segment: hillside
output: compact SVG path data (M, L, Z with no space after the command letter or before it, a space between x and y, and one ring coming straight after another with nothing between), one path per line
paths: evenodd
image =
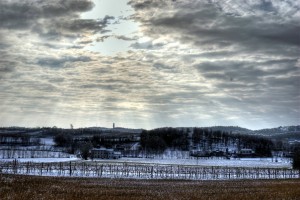
M54 127L50 128L49 127L37 128L13 127L0 127L0 134L12 134L17 133L21 134L25 133L29 135L37 137L52 136L59 132L67 132L81 137L94 135L95 134L99 134L114 137L131 136L129 135L139 136L143 129L134 129L118 127L114 128L97 127L93 127L73 129L63 129ZM263 129L257 130L252 130L241 127L235 126L221 126L203 127L199 128L208 129L214 131L219 131L236 134L241 134L256 135L268 137L272 139L287 140L300 140L300 124L295 126L281 126L274 128ZM177 127L177 129L186 131L191 133L194 128L195 127Z

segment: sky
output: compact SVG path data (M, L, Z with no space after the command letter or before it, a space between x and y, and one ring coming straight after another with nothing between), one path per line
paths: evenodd
M239 126L251 129L257 129L300 124L300 0L144 0L0 0L0 126L50 127L54 126L69 128L71 123L75 128L84 127L112 127L113 122L119 127L152 129L159 127L198 127L222 125L227 126Z

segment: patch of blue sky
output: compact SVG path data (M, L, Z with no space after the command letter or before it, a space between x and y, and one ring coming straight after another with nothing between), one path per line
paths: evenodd
M120 52L124 52L130 50L130 45L134 42L130 40L119 39L121 38L117 36L123 36L127 38L133 38L136 33L137 33L138 29L138 24L130 20L123 19L129 16L134 12L131 7L127 4L129 0L93 0L95 5L93 9L88 12L83 13L80 18L87 19L102 19L106 16L112 16L116 19L111 21L111 23L105 28L110 31L103 34L99 37L106 35L111 36L101 41L94 39L94 42L90 45L88 45L84 48L87 50L98 52L104 55L113 55Z

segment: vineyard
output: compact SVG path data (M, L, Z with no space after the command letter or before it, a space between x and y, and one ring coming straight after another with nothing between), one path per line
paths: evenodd
M29 175L50 176L73 177L90 177L113 178L153 179L171 179L194 180L219 180L242 179L285 179L300 178L300 171L291 169L281 168L267 168L245 167L227 167L223 166L219 167L190 166L182 165L165 165L157 164L123 163L110 163L88 162L70 162L48 163L20 162L15 161L10 162L0 162L0 173L7 174L20 174Z
M6 148L8 149L0 149L0 159L20 158L67 158L71 155L62 151L54 150L50 150L44 149L46 150L40 149L10 149Z

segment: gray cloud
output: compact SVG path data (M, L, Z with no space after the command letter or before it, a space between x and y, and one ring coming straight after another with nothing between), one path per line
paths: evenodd
M124 35L105 35L100 37L99 37L95 40L98 42L102 42L107 39L110 38L115 38L120 40L129 41L133 41L139 39L136 37L128 37Z
M146 9L153 8L157 7L163 4L165 2L163 1L157 1L143 0L141 0L136 1L129 1L129 3L128 4L132 6L134 8L138 10L142 10Z
M0 74L13 72L14 71L16 66L18 62L17 61L7 60L3 60L5 59L1 60L0 61Z
M87 62L91 61L91 58L86 56L80 56L76 57L68 56L70 57L55 58L51 57L47 58L40 58L37 60L37 64L41 66L45 66L57 68L58 67L64 67L66 64L76 62Z
M25 39L33 34L37 34L41 39L51 41L58 41L66 38L73 40L80 39L85 41L89 41L85 38L97 33L101 34L110 31L106 29L111 20L115 20L113 16L106 16L102 19L97 20L91 19L80 19L80 13L88 11L92 9L95 4L89 0L64 0L36 1L29 0L21 1L14 0L10 1L5 0L0 2L0 10L1 8L0 17L0 27L2 31L6 29L9 30L21 31L23 35L19 35L19 38ZM58 47L51 44L56 48Z
M231 79L243 81L249 83L253 82L258 81L259 78L263 78L267 76L274 76L283 75L287 76L290 74L298 73L299 71L298 67L296 67L297 60L293 59L282 59L278 60L269 60L264 62L248 61L228 61L202 62L196 66L200 73L205 76L214 77L210 75L216 75L215 79L227 80Z
M229 3L228 2L206 3L203 1L182 1L174 3L168 3L160 1L131 1L130 3L138 12L135 19L143 24L147 34L154 37L164 34L176 37L182 41L192 43L197 46L202 45L216 45L220 48L237 45L245 51L277 51L273 49L282 45L289 48L295 48L294 51L299 50L300 35L299 37L300 26L297 22L300 17L292 15L288 18L282 15L284 11L277 10L272 16L268 12L242 16L228 15L228 11L224 10ZM250 5L253 14L258 9L276 9L271 7L271 4L265 1L261 1L260 4ZM143 12L144 6L152 11L147 12ZM169 10L172 14L164 15L165 10ZM291 3L291 7L295 7L297 3ZM155 13L152 17L146 14ZM285 51L281 47L279 51ZM152 6L156 8L151 10Z
M136 37L133 38L122 35L116 35L115 38L118 39L128 41L133 41L139 39Z
M135 49L142 49L155 50L162 49L160 48L164 46L164 44L163 43L159 43L153 44L153 42L152 41L148 41L146 42L136 42L130 45L130 47L134 48Z
M30 27L33 22L39 19L44 19L55 18L65 16L75 16L81 12L91 10L94 4L88 0L79 0L71 1L69 0L65 1L61 0L37 1L26 0L22 1L13 0L9 1L5 0L0 2L0 8L1 10L0 19L2 22L0 25L2 27L13 29L18 29L23 28Z
M238 46L242 50L250 52L256 51L269 52L277 52L276 48L280 47L284 44L284 47L294 49L294 51L299 50L300 35L299 37L300 26L296 23L289 22L282 24L278 22L267 21L262 18L264 17L247 17L239 18L231 16L223 15L221 22L215 21L216 18L220 20L220 14L214 13L213 8L212 11L208 10L204 10L188 13L178 13L173 16L162 18L154 19L150 21L155 28L149 30L149 34L157 34L157 31L161 31L161 34L167 34L170 32L177 32L180 40L184 42L190 42L197 46L202 45L207 46L215 45L219 48L225 48L231 46ZM279 51L285 51L282 47Z
M90 43L93 41L89 38L85 39L84 34L88 34L92 35L98 33L105 33L110 31L106 29L110 21L115 18L111 16L107 16L101 20L85 19L73 19L67 18L61 19L57 18L50 20L47 22L41 22L43 23L38 22L32 26L32 32L37 33L41 37L48 40L58 40L62 39L66 37L75 40L76 38L81 39L85 42Z

